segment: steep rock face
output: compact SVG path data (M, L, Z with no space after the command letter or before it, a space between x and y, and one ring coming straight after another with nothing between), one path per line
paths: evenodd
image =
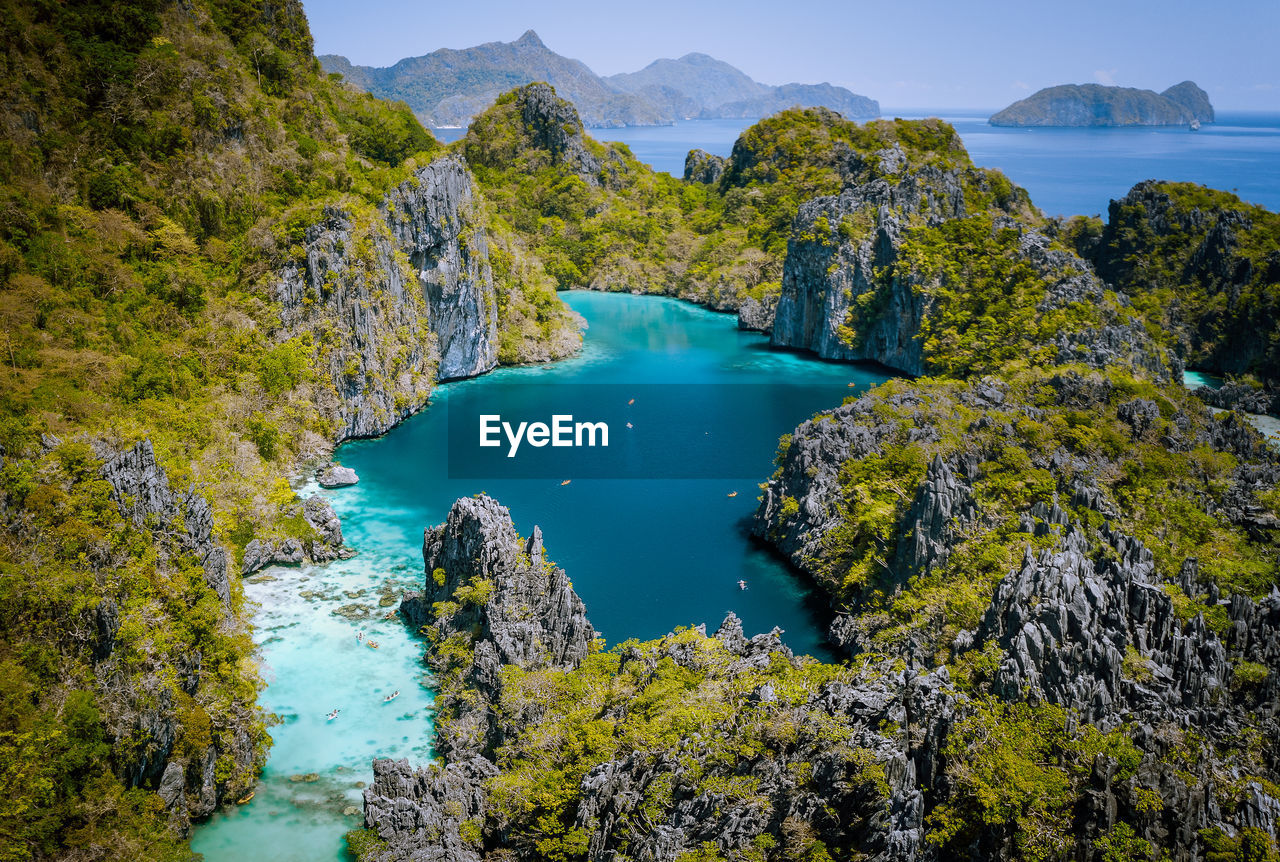
M497 304L490 271L486 236L474 213L475 189L464 163L452 158L436 160L387 195L380 207L399 250L404 252L426 290L429 326L438 339L440 358L438 377L443 380L471 376L493 369L497 361Z
M1082 126L1185 125L1193 121L1212 122L1214 115L1206 93L1190 81L1185 81L1160 94L1147 90L1093 84L1056 86L1041 90L1029 97L1014 103L991 117L990 124L997 126Z
M920 271L913 259L903 258L904 247L921 228L940 228L973 215L967 202L971 194L997 193L989 177L974 170L948 170L932 165L912 166L899 146L854 161L850 174L853 184L839 195L802 203L793 225L770 339L773 345L811 350L829 359L871 360L915 376L941 371L952 355L923 336L927 317L949 311L938 303L956 301L948 295L960 289L937 274ZM1171 376L1163 353L1138 322L1126 313L1127 298L1107 299L1105 286L1082 259L1058 247L1036 228L996 209L987 229L993 237L1015 234L1017 246L1010 251L1031 273L1040 292L1034 313L1041 316L1072 308L1087 308L1097 317L1091 324L1060 328L1049 337L1056 354L1045 357L1056 362L1081 362L1095 367L1128 366L1161 379Z
M1189 184L1146 181L1135 185L1122 199L1110 203L1107 222L1099 242L1091 249L1091 260L1102 279L1131 294L1158 293L1167 319L1163 323L1181 340L1181 348L1192 365L1225 374L1252 374L1280 386L1280 345L1269 337L1280 325L1280 249L1274 248L1280 217L1229 194Z
M412 625L429 627L433 646L426 659L439 678L437 737L435 747L449 765L413 771L406 762L374 761L375 781L365 792L365 825L389 844L389 852L367 859L478 859L458 832L463 822L483 814L486 794L482 781L497 772L489 757L511 725L500 723L493 707L501 697L501 669L507 665L528 669L574 667L590 653L596 635L564 571L545 560L540 529L523 541L516 532L508 510L489 497L457 499L445 523L424 532L425 587L423 593L407 596L400 610Z
M905 176L899 184L881 178L849 189L835 197L819 198L801 205L793 226L771 338L773 345L808 349L830 359L872 359L915 376L926 372L921 343L915 338L926 310L926 299L908 280L895 278L886 307L877 324L855 347L841 339L840 332L858 296L879 291L877 271L893 266L907 221L914 216L936 222L965 215L964 190L957 174L928 168ZM846 217L873 217L873 228L855 242L841 241L834 245L829 231ZM813 232L820 219L829 227L822 238ZM885 163L901 163L900 154L886 154Z
M687 182L695 182L707 184L715 184L719 182L725 171L726 159L699 149L691 149L686 158L683 178Z
M471 662L461 670L464 682L492 701L498 698L500 669L507 665L529 668L574 666L589 654L596 633L586 618L585 609L563 570L545 560L540 528L524 541L517 535L508 510L485 496L456 500L444 525L425 530L423 552L427 574L424 592L407 600L404 614L417 624L429 623L435 642L458 638L472 644ZM495 723L460 721L440 733L436 747L454 759L491 749L500 735ZM448 613L432 615L436 603L450 603ZM437 673L446 673L447 664L432 660Z
M115 740L116 770L129 787L154 787L179 827L185 829L191 820L210 815L230 789L217 776L215 765L221 757L239 769L247 768L256 758L255 744L246 732L223 735L221 745L211 742L198 751L179 752L177 745L182 727L173 694L160 680L165 673L175 676L184 695L199 698L202 657L198 652L178 658L177 666L161 666L146 674L140 687L129 682L128 670L119 666L114 653L121 621L117 602L108 596L93 610L98 644L94 654L95 674L109 733ZM102 474L122 515L156 537L161 556L156 563L158 569L177 564L186 555L200 563L207 585L221 600L225 617L232 615L227 552L212 536L213 516L208 501L193 487L184 492L175 490L156 458L152 442L148 438L121 452L103 452Z
M335 441L381 434L424 404L435 380L481 374L497 364L497 308L484 233L472 212L474 192L467 169L457 160L442 158L418 170L413 178L389 193L375 214L357 214L328 207L323 221L307 229L302 260L286 265L276 288L285 335L310 335L331 391L319 406L333 423Z
M122 512L139 528L148 528L151 519L162 525L180 523L183 529L175 534L179 552L192 554L200 561L208 584L229 610L230 604L229 565L225 550L212 538L213 514L209 502L192 487L185 492L174 491L163 468L157 463L153 445L148 438L131 448L104 458L103 476L112 488L111 496Z

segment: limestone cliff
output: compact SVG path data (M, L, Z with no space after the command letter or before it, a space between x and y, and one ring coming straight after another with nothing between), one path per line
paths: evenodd
M317 407L332 421L334 441L381 434L424 404L436 380L475 375L490 370L497 362L497 303L488 262L485 233L474 212L474 187L463 164L443 157L416 171L413 177L389 193L375 212L328 207L321 222L307 229L300 258L285 266L275 291L286 336L309 335L328 390Z
M246 789L245 779L259 763L264 740L254 737L254 706L250 703L235 703L230 714L220 715L201 744L193 745L184 728L194 704L204 704L208 698L201 651L172 657L160 645L149 651L143 672L136 666L137 652L124 656L118 646L123 618L127 615L117 588L107 582L104 597L91 612L95 637L93 672L108 734L114 749L115 770L127 786L154 789L176 825L184 831L192 820L208 816L224 799L236 797ZM194 488L176 490L157 461L151 440L144 440L119 453L103 449L101 473L122 516L153 537L160 556L154 563L156 573L171 577L191 559L201 567L205 582L221 604L219 618L224 626L235 624L226 551L212 536L213 518L209 502Z
M1127 309L1127 298L1110 296L1085 262L1045 234L1036 219L1029 217L1025 195L1000 176L972 168L914 163L897 147L852 161L846 191L802 204L793 223L771 335L773 345L811 350L824 358L874 361L912 375L990 370L999 366L999 350L1019 343L1021 356L1034 355L1039 362L1081 362L1098 367L1123 365L1167 378L1165 355ZM973 329L988 304L1006 306L1005 314L1025 316L1027 323L996 334L1004 314L984 317L992 327L983 335ZM967 368L955 367L965 341L982 345ZM1024 284L1022 296L1009 296L1011 282ZM1036 337L1027 328L1041 326L1048 330ZM756 321L743 321L744 328L761 328Z

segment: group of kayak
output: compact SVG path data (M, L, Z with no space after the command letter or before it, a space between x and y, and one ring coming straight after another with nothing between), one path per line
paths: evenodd
M399 697L401 693L400 690L396 690L383 698L383 703L387 703L392 701ZM336 719L341 711L339 708L336 708L327 715L325 720L332 721Z
M366 640L364 633L361 629L356 635L357 642L363 642L372 649L377 649L379 645L376 641L370 638ZM400 696L401 692L398 689L383 698L383 703L391 702ZM332 721L336 719L341 711L338 707L326 715L326 721Z

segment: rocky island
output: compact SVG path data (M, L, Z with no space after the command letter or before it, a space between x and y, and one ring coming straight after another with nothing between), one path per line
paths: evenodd
M1087 127L1193 125L1214 122L1214 111L1206 93L1193 82L1185 81L1159 93L1149 90L1096 84L1062 85L1042 89L1026 99L1020 100L991 116L990 123L995 126L1064 126Z

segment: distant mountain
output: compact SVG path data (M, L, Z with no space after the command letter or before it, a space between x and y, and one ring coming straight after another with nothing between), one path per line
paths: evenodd
M763 96L770 92L773 88L755 81L732 65L701 53L690 53L678 59L659 59L637 72L615 74L603 80L620 90L643 95L661 105L664 93L673 93L684 100L682 104L668 104L675 116L692 117L699 116L703 111L726 103L746 100Z
M871 118L880 116L880 107L878 101L854 93L844 88L825 83L819 84L793 84L769 88L767 93L747 99L726 103L701 113L702 118L744 118L765 117L791 107L825 107L835 111L850 119Z
M551 52L531 29L512 43L493 42L462 50L442 49L420 57L406 58L387 68L354 66L343 56L325 55L318 58L326 72L341 72L348 81L378 96L406 102L426 125L435 126L465 125L504 92L537 80L552 83L561 95L575 103L588 124L608 127L666 123L671 119L646 99L613 89L583 63Z
M1190 124L1194 122L1214 122L1214 112L1206 93L1191 81L1185 81L1159 94L1151 90L1091 84L1077 85L1061 85L1041 90L1029 97L1014 103L991 117L989 121L994 126L1150 126Z
M387 68L356 66L340 55L323 55L319 59L325 71L341 73L347 81L378 96L405 101L425 124L436 127L466 125L501 93L535 81L545 81L575 104L585 125L597 127L668 124L682 118L754 117L768 115L792 106L827 107L854 119L880 116L878 102L829 84L768 86L755 81L735 67L704 54L692 53L675 60L661 58L640 71L601 78L582 62L566 58L548 49L531 29L513 43L493 42L462 50L442 49L421 57L406 58Z

